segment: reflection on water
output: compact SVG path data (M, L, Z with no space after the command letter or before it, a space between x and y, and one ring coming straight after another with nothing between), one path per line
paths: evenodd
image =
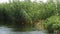
M11 30L14 28L8 28L5 26L0 26L0 34L45 34L41 31L33 31L27 32L29 31L24 32L20 32L16 31L15 32Z

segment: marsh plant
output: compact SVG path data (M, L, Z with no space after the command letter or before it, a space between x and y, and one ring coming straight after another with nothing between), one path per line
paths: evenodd
M28 26L28 27L34 27L36 24L40 23L40 20L44 20L44 23L46 26L47 29L46 30L48 30L50 32L52 31L53 32L54 30L59 30L60 29L60 25L59 25L60 24L59 18L60 19L60 10L59 10L60 8L59 7L60 7L60 2L57 1L57 3L53 2L52 0L49 0L46 3L40 2L40 3L36 2L35 1L33 2L30 1L30 0L20 1L18 0L16 1L16 0L13 0L13 2L10 1L9 3L2 3L2 4L0 4L0 24L2 24L2 25L11 25L16 27L20 27L22 28ZM37 23L37 22L39 22ZM52 30L50 31L50 30ZM57 7L56 6L57 6ZM58 15L57 15L58 14Z

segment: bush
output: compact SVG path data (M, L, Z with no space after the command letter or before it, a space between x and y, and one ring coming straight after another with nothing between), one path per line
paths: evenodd
M48 18L47 19L45 22L46 29L47 29L49 33L53 33L55 29L56 30L60 30L60 16L50 16L52 17Z
M5 23L3 24L8 24L12 25L10 24L21 26L25 26L27 24L31 25L31 23L33 24L36 22L34 21L44 20L55 14L55 8L56 10L55 3L51 2L53 3L46 3L40 2L42 3L32 2L34 3L30 2L23 1L21 2L13 0L15 1L11 3L10 1L10 3L0 4L0 17L1 15L0 20L1 20ZM32 23L33 21L34 23Z

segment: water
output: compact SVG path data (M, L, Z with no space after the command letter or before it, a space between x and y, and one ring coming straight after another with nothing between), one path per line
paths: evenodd
M13 28L9 28L5 26L0 26L0 34L46 34L42 31L31 31L21 32L17 31L13 31L12 32Z

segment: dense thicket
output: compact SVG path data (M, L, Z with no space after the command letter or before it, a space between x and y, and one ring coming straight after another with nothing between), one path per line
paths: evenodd
M8 23L9 24L25 24L29 23L30 24L34 22L34 21L43 20L44 20L49 17L55 14L56 8L56 6L54 2L49 3L51 2L46 3L40 2L42 3L32 2L25 2L27 1L19 2L18 1L16 2L10 3L0 4L0 19L1 21L0 22L4 22L4 24Z
M58 1L56 5L56 3L52 1L53 2L49 1L51 2L42 3L44 2L36 3L38 2L32 2L28 1L30 2L25 1L21 2L18 1L14 2L16 1L8 3L2 4L0 4L0 24L2 24L7 25L5 24L11 25L15 25L21 27L19 26L31 25L29 26L34 25L34 23L40 20L46 20L48 18L49 18L54 15L59 15L60 14L60 10L59 6L60 8L60 3ZM48 25L45 27L49 27L49 25ZM57 6L57 7L56 8L56 6ZM47 22L48 22L49 21L47 21Z

